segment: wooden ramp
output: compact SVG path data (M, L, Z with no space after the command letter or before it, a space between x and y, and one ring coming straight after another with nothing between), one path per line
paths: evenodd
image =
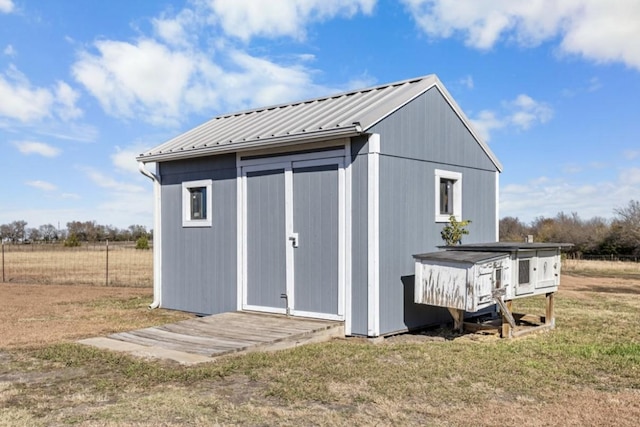
M344 322L320 320L250 312L231 312L190 319L170 324L114 334L108 336L81 340L79 343L96 347L125 352L141 357L173 360L183 364L193 364L213 361L214 357L234 353L258 351L270 351L289 348L308 343L326 341L334 337L344 337Z

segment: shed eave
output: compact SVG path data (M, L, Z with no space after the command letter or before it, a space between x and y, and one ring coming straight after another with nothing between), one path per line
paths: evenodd
M196 148L188 150L182 150L173 152L149 154L142 154L136 157L136 160L145 163L167 161L208 156L249 150L261 148L284 146L302 143L309 143L329 140L333 139L354 137L364 133L358 123L351 126L335 129L291 135L281 136L265 139L258 139L250 141L236 142L207 147Z

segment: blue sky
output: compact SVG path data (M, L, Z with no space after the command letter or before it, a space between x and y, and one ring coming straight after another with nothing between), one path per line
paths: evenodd
M153 225L152 182L138 173L135 155L217 115L247 108L298 100L436 73L505 166L500 179L500 216L516 216L527 223L537 217L575 212L585 219L595 216L611 218L615 209L640 198L640 42L640 2L629 0L394 0L204 0L170 1L0 0L0 224L26 219L30 226L92 220L124 228L132 224Z

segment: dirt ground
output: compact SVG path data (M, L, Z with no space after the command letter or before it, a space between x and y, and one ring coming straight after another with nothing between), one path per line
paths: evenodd
M151 289L145 288L19 284L0 284L0 348L34 347L62 341L69 341L154 325L184 319L191 315L173 311L157 310L141 311L132 309L131 303L141 307L148 305L152 300ZM621 278L596 278L563 275L560 291L577 298L586 291L592 292L640 294L640 287L638 281ZM121 301L127 301L128 306L123 306Z
M152 292L146 288L19 284L0 284L0 348L34 347L62 341L69 341L108 334L120 331L180 320L189 316L183 313L160 310L151 310L147 311L131 310L136 306L145 306L152 302Z
M41 347L54 343L104 335L115 332L171 322L187 318L189 314L163 310L143 310L152 300L151 290L147 288L8 284L0 284L0 366L9 352L3 353L2 349L21 349ZM559 395L553 403L544 405L533 402L515 400L507 402L498 399L489 401L479 406L469 406L463 403L455 404L447 409L426 406L424 410L442 416L442 411L448 410L447 425L494 425L498 424L543 425L634 425L630 420L640 415L640 395L637 390L610 391L576 388L570 393ZM619 278L598 278L563 275L559 294L575 298L593 298L593 292L636 295L640 294L640 280ZM252 396L254 406L258 404L257 392L248 390L243 376L237 384L229 380L219 383L217 392L222 395L238 388L240 394ZM268 408L270 416L279 411L293 417L299 409L276 406ZM29 425L29 418L24 422L15 425ZM624 419L620 420L620 414L625 414ZM116 421L110 425L121 425Z

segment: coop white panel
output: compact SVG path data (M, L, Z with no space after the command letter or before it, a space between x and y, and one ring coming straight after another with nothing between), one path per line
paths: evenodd
M448 307L466 310L466 302L468 270L465 268L443 265L417 263L416 269L420 271L416 275L416 285L415 302L443 307Z

